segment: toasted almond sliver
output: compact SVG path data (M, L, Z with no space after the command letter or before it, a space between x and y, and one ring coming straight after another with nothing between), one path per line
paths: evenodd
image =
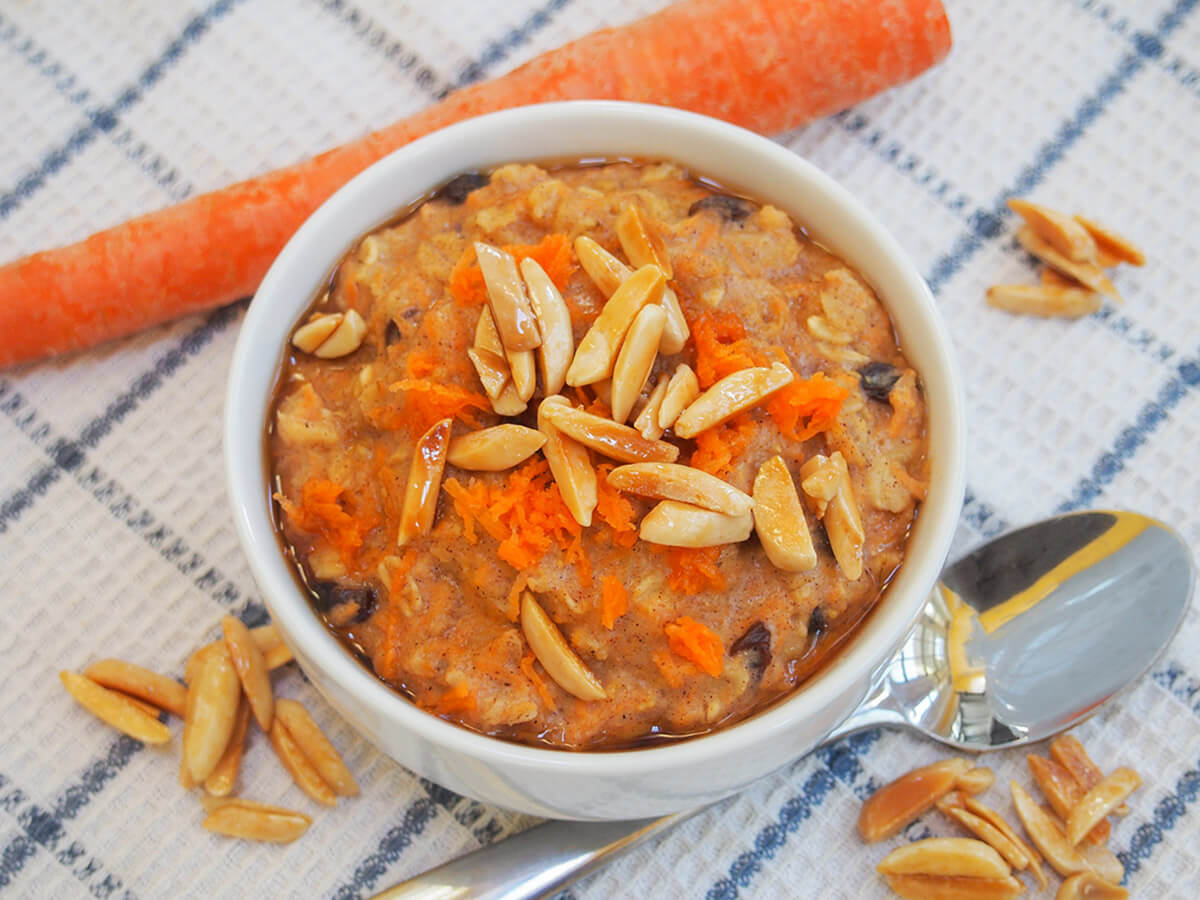
M491 311L505 349L509 351L535 350L541 342L536 321L524 285L519 275L515 259L511 254L482 242L475 242L475 250L487 291Z
M807 496L811 498L810 507L822 518L833 554L845 576L852 581L861 577L863 570L862 552L865 541L865 534L846 463L839 450L827 457L818 454L806 462L800 471L801 482ZM831 484L836 484L836 492L828 500L824 499Z
M660 378L651 392L645 406L638 414L634 422L634 427L648 440L657 440L661 438L664 432L658 421L662 403L668 389L668 382L666 378Z
M1056 900L1125 900L1129 895L1128 890L1118 884L1108 882L1092 872L1082 872L1071 876L1063 881L1056 895Z
M323 780L315 766L305 755L280 718L276 717L268 735L278 757L297 785L313 800L325 806L335 806L337 801L332 788Z
M190 686L194 683L200 672L207 657L215 652L228 658L228 650L223 639L205 644L196 649L189 657L185 665L184 678L185 683Z
M306 353L314 354L317 350L337 329L342 323L344 317L343 313L330 313L315 316L295 331L292 338L292 344Z
M664 546L699 548L742 542L748 539L753 527L753 518L749 511L732 516L673 500L663 500L644 516L640 524L639 535L642 540Z
M273 670L287 663L292 661L294 657L290 648L281 643L272 647L264 652L264 660L268 670Z
M671 376L659 415L659 424L662 429L672 428L679 416L700 394L700 388L697 376L693 369L687 364L680 364Z
M607 479L608 483L619 490L654 499L678 501L732 516L742 515L754 507L755 501L747 494L719 478L703 471L675 463L636 463L617 467L610 472Z
M1015 284L1011 285L996 285L988 288L986 298L989 305L1014 314L1032 315L1049 318L1078 318L1095 312L1101 308L1101 298L1097 292L1082 286L1027 285Z
M472 347L466 351L479 377L486 394L493 403L497 400L505 386L511 384L511 375L507 359L488 350Z
M1009 865L996 850L983 841L971 838L929 838L909 843L895 849L876 866L881 874L916 874L979 878L1004 878L1011 874Z
M275 807L266 807L239 802L231 802L220 806L209 813L203 821L203 827L212 832L236 838L273 843L290 843L302 835L311 824L311 819L302 813Z
M575 251L582 267L605 298L609 298L623 282L633 274L634 270L605 249L590 237L581 234L574 242Z
M1010 785L1015 809L1026 831L1047 861L1060 875L1065 877L1089 868L1083 857L1068 841L1054 819L1037 805L1021 785L1013 781Z
M264 732L269 731L274 712L274 697L264 655L244 624L234 616L227 615L222 618L222 628L229 653L256 721Z
M626 204L618 215L615 230L623 251L633 267L637 268L647 265L657 265L668 280L674 276L665 242L656 229L648 224L635 204Z
M264 653L283 643L282 638L274 624L269 623L265 625L255 627L250 629L251 635L255 641L264 652Z
M355 796L359 794L359 788L353 776L340 755L302 704L294 700L280 699L277 706L277 712L289 735L316 769L325 783L331 787L336 794L343 796Z
M186 712L187 688L171 678L122 660L114 659L103 659L88 665L83 674L101 686L130 695L145 701L153 706L183 718Z
M752 367L735 372L718 381L693 401L679 416L673 425L675 433L683 438L690 438L727 420L741 411L754 407L794 380L794 374L790 368L781 363L775 363L770 367Z
M490 367L489 379L494 387L497 379L503 374L503 382L498 389L496 396L489 395L494 411L499 415L506 416L518 415L526 409L526 401L521 398L513 381L508 356L489 308L485 306L481 311L475 333L473 350L483 363ZM487 383L484 391L488 391Z
M659 347L660 352L665 355L672 355L680 352L684 347L690 335L690 330L675 291L669 285L665 287L663 297L661 302L667 317Z
M1037 851L1019 836L1011 824L996 811L971 796L962 796L962 805L969 812L977 816L995 828L1015 846L1029 859L1030 869L1041 889L1045 889L1048 884L1041 862L1041 857Z
M195 701L197 693L194 687L189 686L188 691L181 742L180 766L178 776L179 784L187 791L193 790L197 784L191 773L188 754L188 747L191 742L190 735L195 715Z
M1026 757L1033 779L1057 815L1065 821L1073 809L1086 792L1079 784L1067 769L1055 760L1031 754ZM1106 843L1111 833L1111 824L1106 820L1102 820L1087 834L1087 840L1099 844Z
M533 258L525 258L520 264L520 270L525 282L542 341L537 351L542 373L543 388L546 395L556 394L562 389L574 352L574 341L570 312L560 292L541 266Z
M565 504L577 522L584 527L590 526L594 509L598 501L597 475L592 465L587 447L567 437L551 422L546 412L555 405L569 406L568 400L558 395L544 399L538 410L538 428L546 438L542 450Z
M966 772L956 782L956 789L960 790L969 795L974 795L984 792L993 785L995 778L993 770L987 767L974 767Z
M72 698L88 711L112 727L131 737L149 744L163 744L170 740L170 732L166 725L142 710L127 697L101 686L85 676L65 670L60 672L60 679Z
M1114 883L1120 883L1124 878L1125 871L1123 865L1114 853L1105 846L1086 843L1081 843L1077 848L1091 870L1101 879Z
M1010 198L1006 204L1023 219L1031 229L1059 253L1075 263L1097 263L1097 245L1089 231L1076 219L1052 209L1017 198Z
M1091 289L1107 295L1118 301L1122 299L1102 269L1096 263L1076 263L1061 254L1041 238L1027 226L1018 230L1016 237L1019 243L1031 254L1047 264L1070 276Z
M197 783L203 783L215 768L224 753L234 729L241 692L241 683L233 663L228 655L214 652L205 657L199 673L190 689L196 694L190 717L191 723L185 734L184 751L192 778Z
M527 403L532 396L536 388L537 374L537 365L534 351L506 351L507 358L510 366L512 381L517 396L523 403Z
M1127 239L1081 215L1077 215L1073 218L1088 231L1102 254L1118 261L1128 263L1135 266L1143 266L1146 261L1145 254L1135 245Z
M233 731L226 748L217 765L204 782L205 791L210 795L220 797L228 796L234 787L244 749L249 720L251 715L250 706L244 695L240 701Z
M1100 781L1082 797L1071 811L1066 821L1066 839L1073 845L1078 844L1093 827L1115 811L1131 793L1141 785L1141 779L1133 770L1126 767L1120 767Z
M950 792L958 778L971 767L965 759L949 758L909 772L875 791L862 806L858 821L858 831L865 841L873 843L893 836L934 806L937 800Z
M625 423L653 368L666 318L663 308L658 305L647 305L639 311L622 344L614 365L612 377L612 396L611 411L614 422Z
M1049 746L1050 757L1065 769L1085 793L1098 784L1103 779L1103 773L1090 757L1081 743L1074 735L1064 734L1054 739Z
M888 885L898 895L906 900L1010 900L1024 892L1024 885L1011 875L1001 879L988 879L905 874L905 875L885 875Z
M1029 866L1029 858L1000 831L991 824L960 806L947 806L943 808L939 800L938 809L993 848L1016 870L1023 870Z
M621 342L639 311L646 305L660 303L665 286L665 279L662 272L655 266L644 266L619 285L580 342L567 374L566 383L572 386L580 386L594 383L610 376Z
M313 355L325 359L340 358L356 351L361 345L365 337L367 329L366 323L356 309L347 311L337 328L313 351Z
M544 402L542 408L548 420L567 436L603 455L622 462L674 462L679 456L679 447L661 440L649 441L635 429L575 408L565 402L547 406Z
M407 484L398 532L397 545L402 546L417 535L426 534L432 528L445 464L452 423L452 418L446 418L433 425L418 441L415 447Z
M546 442L546 436L535 429L511 423L507 423L468 433L452 440L447 451L447 462L459 468L477 471L502 471L513 467L537 452Z
M521 600L521 627L528 643L536 658L559 686L572 695L584 701L604 700L608 698L600 683L568 644L558 628L529 592L524 591Z
M804 511L791 475L781 456L776 455L761 465L753 483L754 526L767 557L774 566L784 571L797 572L809 570L816 565L817 559Z

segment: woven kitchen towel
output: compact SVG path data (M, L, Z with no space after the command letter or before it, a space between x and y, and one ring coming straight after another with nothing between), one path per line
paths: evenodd
M963 363L970 410L969 495L954 551L1054 511L1106 505L1141 510L1175 525L1194 549L1200 541L1200 480L1195 463L1200 429L1200 238L1194 215L1200 188L1200 14L1196 0L947 0L957 43L948 62L910 85L778 139L849 187L896 234L933 285ZM459 797L400 768L355 735L293 669L280 678L279 693L302 699L344 753L364 792L333 810L313 809L259 739L248 749L243 793L313 813L311 832L287 848L228 841L201 830L199 804L177 787L174 755L121 738L69 701L54 673L112 654L179 676L187 652L230 610L253 617L262 607L232 529L223 487L220 416L225 375L243 309L239 305L68 358L0 375L0 722L0 889L26 897L357 897L531 824L528 819ZM307 156L418 109L464 80L491 76L565 40L651 12L657 0L409 0L221 0L207 5L139 0L9 0L0 13L0 261L72 240L137 214ZM804 759L570 889L573 897L887 897L874 868L883 850L860 845L853 826L861 800L874 786L943 753L931 744L896 733L867 733ZM1133 765L1146 779L1112 836L1137 896L1195 898L1200 884L1200 626L1194 613L1152 675L1078 731L1102 766ZM1016 248L1004 198L1016 194L1090 214L1139 240L1150 263L1116 275L1125 302L1073 323L1009 316L983 305L988 284L1035 279L1033 263ZM992 755L999 779L1025 778L1021 752ZM908 835L953 833L934 815L909 829Z

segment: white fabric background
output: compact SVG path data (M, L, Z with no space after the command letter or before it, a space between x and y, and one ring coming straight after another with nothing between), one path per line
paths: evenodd
M1200 541L1200 304L1200 233L1194 216L1200 181L1200 14L1195 0L947 0L957 43L949 61L913 84L778 139L826 170L871 206L930 278L961 357L971 408L969 494L955 553L1002 529L1064 509L1098 506L1134 508L1173 523L1194 549ZM242 792L315 814L306 838L285 848L231 842L203 832L199 804L176 786L176 756L120 739L70 702L54 673L111 654L179 675L186 654L229 609L254 614L259 599L231 528L220 464L220 409L241 307L170 325L90 352L0 375L0 890L29 897L361 896L529 823L425 784L357 739L293 670L278 683L281 693L302 698L345 753L365 792L333 811L312 808L259 740L248 753ZM304 157L421 108L472 71L489 76L599 26L630 20L663 4L658 0L439 0L230 0L161 4L143 0L7 0L0 12L0 261L70 241L153 208ZM942 753L935 746L897 733L869 734L803 760L571 889L574 896L886 897L873 866L882 849L861 847L852 829L860 800L871 787ZM1112 836L1138 896L1195 898L1200 880L1200 630L1195 612L1152 676L1078 731L1102 766L1134 765L1147 781ZM1034 266L1015 246L1003 198L1016 193L1095 216L1141 241L1151 262L1116 276L1127 302L1077 322L1045 322L993 312L982 301L989 283L1034 279ZM1026 777L1021 752L990 757L1001 776ZM952 832L932 815L909 831Z

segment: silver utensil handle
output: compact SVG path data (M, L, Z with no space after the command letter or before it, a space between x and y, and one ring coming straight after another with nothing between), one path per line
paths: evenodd
M697 809L660 818L610 822L553 821L529 829L517 835L467 854L377 894L372 900L529 900L551 895L627 850L670 828L695 814Z

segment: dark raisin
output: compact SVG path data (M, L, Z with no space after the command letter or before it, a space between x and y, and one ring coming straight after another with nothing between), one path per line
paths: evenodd
M377 603L376 591L370 586L347 586L332 582L317 582L314 587L316 595L314 604L319 612L328 613L340 606L347 604L355 604L357 608L349 620L345 620L343 624L352 624L364 622L375 610Z
M755 623L740 637L732 644L728 652L729 657L742 653L748 653L747 664L752 671L754 681L758 681L769 664L772 658L770 649L771 635L764 623L760 621Z
M385 332L385 342L386 346L391 346L399 342L402 338L399 328L393 320L389 319Z
M457 176L441 187L437 192L436 197L453 205L459 205L463 203L471 192L488 184L490 180L490 175L476 172L468 172Z
M418 317L421 311L420 307L414 307L405 308L402 315L405 319L411 321Z
M874 361L866 364L857 370L861 380L861 387L865 395L870 398L885 403L889 401L890 391L901 376L901 371L889 363Z
M725 194L711 194L694 203L689 209L688 215L692 216L704 211L712 211L716 213L727 222L735 223L740 222L758 210L758 204L744 198Z
M828 626L824 613L821 607L817 605L811 612L808 625L808 633L811 638L817 638L826 631Z

